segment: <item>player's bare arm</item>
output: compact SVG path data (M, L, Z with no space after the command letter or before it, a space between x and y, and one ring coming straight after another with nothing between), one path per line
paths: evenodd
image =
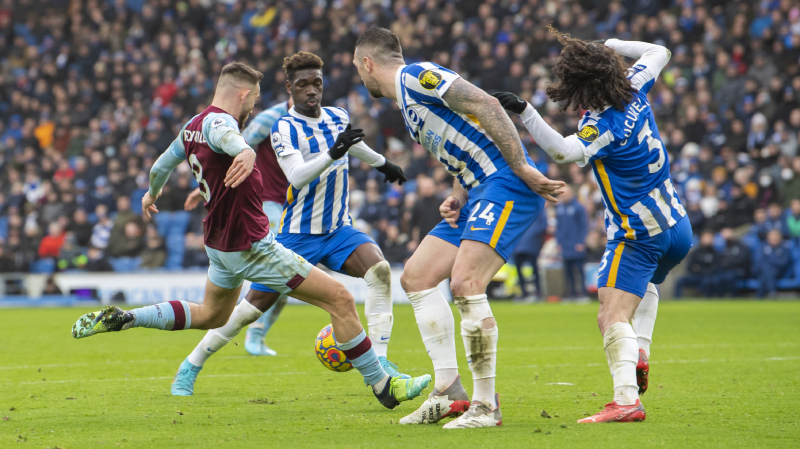
M534 191L549 201L558 202L554 195L560 194L565 182L550 180L535 168L527 163L524 149L519 138L519 134L498 100L463 79L457 79L442 97L453 111L474 116L495 142L512 171Z
M455 178L452 191L439 208L441 215L450 226L454 228L458 228L457 222L460 214L460 209L467 203L468 193Z

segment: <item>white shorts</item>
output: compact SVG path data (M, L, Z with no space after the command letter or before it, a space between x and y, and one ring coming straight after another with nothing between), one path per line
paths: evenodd
M237 252L224 252L205 247L210 260L208 275L209 280L219 287L227 289L234 289L240 286L245 279L254 283L265 285L282 294L288 294L307 278L313 267L308 261L277 242L274 235L271 231L265 238L252 244L251 249Z

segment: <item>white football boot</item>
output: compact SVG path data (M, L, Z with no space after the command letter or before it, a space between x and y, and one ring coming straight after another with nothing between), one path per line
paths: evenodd
M474 401L468 411L456 419L443 426L446 429L471 428L502 426L502 417L500 409L499 397L496 393L495 398L497 405L496 409L491 409L491 407L478 401Z
M401 418L400 424L419 424L434 423L448 416L452 417L457 416L467 411L470 405L469 401L469 397L461 383L459 374L448 388L441 392L435 388L419 409L407 416Z

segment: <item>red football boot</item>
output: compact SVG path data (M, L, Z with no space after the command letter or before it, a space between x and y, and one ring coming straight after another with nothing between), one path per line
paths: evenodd
M648 385L649 364L647 356L643 349L639 349L639 358L638 363L636 368L637 382L639 388L638 392L640 396L647 391Z
M579 423L596 423L619 422L640 422L646 420L646 413L644 408L639 399L637 399L636 403L632 405L619 405L615 402L608 403L602 411L592 416L576 421Z

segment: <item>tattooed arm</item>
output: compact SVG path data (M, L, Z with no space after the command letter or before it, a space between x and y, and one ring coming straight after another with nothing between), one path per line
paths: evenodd
M493 140L511 169L519 177L535 192L542 196L547 200L557 202L553 195L560 193L564 183L560 181L551 181L535 168L527 163L525 151L520 140L518 132L498 100L462 78L457 78L442 97L450 109L456 112L474 116Z

